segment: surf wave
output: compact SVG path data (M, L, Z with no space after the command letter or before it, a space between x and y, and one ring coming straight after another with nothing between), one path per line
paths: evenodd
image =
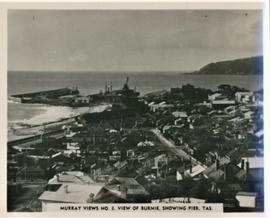
M20 98L17 98L10 96L8 98L8 103L19 104L21 104L21 102Z

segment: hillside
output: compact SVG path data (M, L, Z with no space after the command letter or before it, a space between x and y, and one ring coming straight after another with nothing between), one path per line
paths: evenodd
M236 74L254 74L252 75L259 74L263 74L263 58L262 56L258 56L256 57L252 57L246 58L219 62L207 64L207 65L203 67L198 71L193 72L193 73L204 74L227 74L231 75Z

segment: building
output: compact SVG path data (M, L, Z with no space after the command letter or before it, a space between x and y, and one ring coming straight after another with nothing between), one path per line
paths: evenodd
M49 204L56 203L93 203L94 199L94 196L99 192L102 187L101 185L93 184L86 185L76 184L65 184L61 185L54 185L53 189L47 190L43 192L39 199L42 203L42 211L45 212L49 212L48 209Z
M237 103L248 103L255 102L255 96L253 92L236 92L235 95L235 99Z
M194 166L190 166L190 168L184 171L178 170L176 172L176 180L179 181L184 180L186 178L194 178L198 176L203 173L206 168L203 166L199 164L198 164Z
M120 177L116 177L113 179L100 190L95 197L94 201L97 203L134 203L138 202L141 203L146 202L151 200L148 200L149 194L144 188L144 187L137 182L134 178Z
M215 93L213 94L208 96L208 100L211 102L217 100L219 100L225 98L221 93Z
M149 106L151 111L153 112L160 111L170 110L175 106L172 104L168 104L164 101L163 101L159 103L154 104L156 103L151 103L147 106Z
M89 105L92 100L92 97L90 96L79 96L75 98L74 99L74 104L77 105L81 106L84 105L86 106Z
M49 181L46 187L44 192L42 193L38 199L42 202L42 211L48 211L49 204L56 203L92 203L96 195L101 189L104 185L102 183L98 184L93 181L90 177L79 171L70 171L66 172L63 172L56 175L51 179Z
M242 157L240 162L238 165L240 168L246 171L246 173L250 174L253 178L254 179L258 181L263 179L264 163L264 158L262 157Z
M173 116L177 118L181 118L186 119L188 117L186 112L184 111L174 111L172 114Z
M240 207L249 208L256 208L257 193L251 192L245 192L241 191L237 193L235 198L237 199Z
M217 157L216 158L215 162L206 169L205 169L203 173L205 176L205 177L210 179L216 182L218 182L225 179L226 173L224 169L226 164L228 164L230 163L230 159L226 157L220 157L222 158Z
M67 142L66 146L66 150L64 150L64 154L65 154L69 155L73 153L73 154L80 155L81 151L80 148L80 144L77 142Z

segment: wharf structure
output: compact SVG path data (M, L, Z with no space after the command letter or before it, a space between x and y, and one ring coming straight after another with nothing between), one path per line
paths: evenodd
M22 103L39 103L43 101L45 102L45 101L49 99L54 99L63 96L71 95L75 95L79 94L78 88L77 87L73 87L71 88L63 88L51 90L42 91L29 93L22 94L18 94L12 95L12 97L20 99Z

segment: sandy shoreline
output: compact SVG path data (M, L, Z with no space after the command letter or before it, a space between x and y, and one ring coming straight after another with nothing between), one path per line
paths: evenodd
M86 113L90 113L101 112L105 110L111 106L110 104L102 104L93 106L87 107L85 107L73 108L65 106L56 106L42 105L38 105L38 108L35 109L39 110L39 112L27 119L8 120L10 124L18 124L34 126L35 125L40 125L44 124L58 121L64 119L77 116Z
M42 105L38 105L39 113L35 114L30 119L9 120L8 125L8 140L12 140L12 138L16 138L16 136L28 136L38 134L43 125L47 125L59 122L60 123L65 120L87 113L98 113L106 110L112 106L109 104L99 104L101 105L96 105L89 107L72 108L64 106L56 106Z

